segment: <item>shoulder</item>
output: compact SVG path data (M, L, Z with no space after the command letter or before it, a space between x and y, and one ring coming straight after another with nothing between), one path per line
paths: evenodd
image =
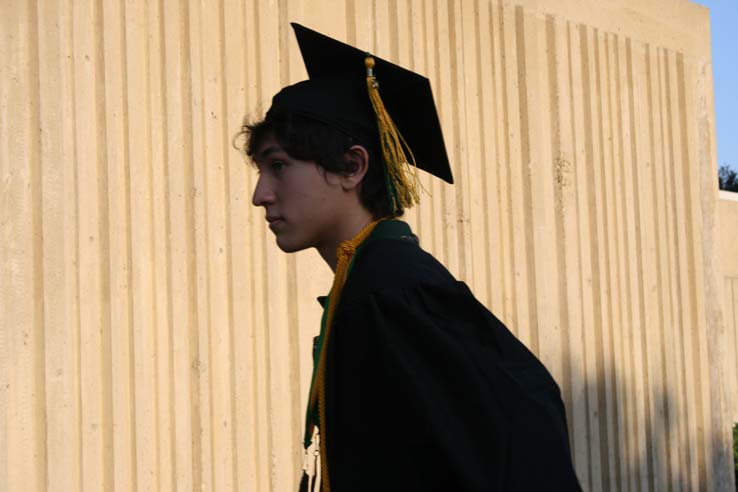
M442 264L419 246L417 241L409 237L402 239L377 239L370 242L357 254L343 293L344 299L351 299L387 289L410 288L420 285L440 285L455 284L456 280Z

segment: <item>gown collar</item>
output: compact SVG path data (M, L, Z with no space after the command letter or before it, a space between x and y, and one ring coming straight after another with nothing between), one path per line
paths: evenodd
M392 219L383 221L376 225L371 234L362 247L371 242L378 239L398 239L418 243L418 238L412 231L410 227L406 222L400 220ZM316 301L325 309L328 296L319 296Z

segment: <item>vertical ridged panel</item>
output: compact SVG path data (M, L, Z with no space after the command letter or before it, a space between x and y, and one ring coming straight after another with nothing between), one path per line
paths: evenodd
M476 0L344 1L269 0L215 2L17 2L2 17L0 100L2 328L0 339L0 417L3 421L0 490L294 490L302 463L303 418L312 367L311 346L322 313L315 299L329 290L332 275L314 251L286 256L277 249L261 211L250 205L255 173L230 143L244 121L258 120L278 88L306 77L288 22L295 20L423 73L431 80L456 181L453 187L420 173L428 195L406 216L427 248L461 279L545 362L563 390L576 468L585 490L729 490L729 423L737 418L738 282L718 271L714 186L714 145L709 45L706 11L681 0L661 0L647 6L624 0L605 5L582 0L558 2ZM656 22L665 8L675 15Z
M724 283L725 309L724 313L727 336L726 338L728 342L725 351L726 355L738 353L738 278L734 277L726 277ZM738 362L735 357L726 356L727 364L727 379L728 383L726 387L728 415L729 419L734 423L738 423Z
M735 239L735 232L738 228L738 193L724 191L720 191L716 212L718 217L717 225L715 233L719 241L720 249L719 259L724 276L721 292L723 300L723 317L725 333L723 345L717 347L710 345L711 356L716 352L720 352L723 362L710 360L710 370L723 370L726 383L722 389L723 393L717 395L716 402L720 401L721 396L724 411L729 422L734 425L738 424L738 358L734 356L738 353L738 243ZM725 459L730 460L729 454Z

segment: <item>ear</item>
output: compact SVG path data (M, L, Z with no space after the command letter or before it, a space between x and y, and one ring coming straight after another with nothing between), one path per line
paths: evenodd
M347 165L347 170L342 174L341 179L342 186L346 191L358 188L366 174L369 166L369 156L366 148L360 145L352 145L344 154L344 159Z

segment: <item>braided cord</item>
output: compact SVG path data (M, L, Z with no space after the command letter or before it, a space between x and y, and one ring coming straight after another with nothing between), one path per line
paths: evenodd
M357 250L369 236L379 222L383 219L372 222L366 226L352 239L340 243L337 249L337 264L332 287L329 296L329 304L325 324L325 334L318 364L315 384L311 394L309 404L311 409L318 403L320 434L321 488L322 492L330 492L330 485L327 455L327 430L325 376L326 370L327 348L334 316L336 310L340 300L340 296L346 281L352 260Z

